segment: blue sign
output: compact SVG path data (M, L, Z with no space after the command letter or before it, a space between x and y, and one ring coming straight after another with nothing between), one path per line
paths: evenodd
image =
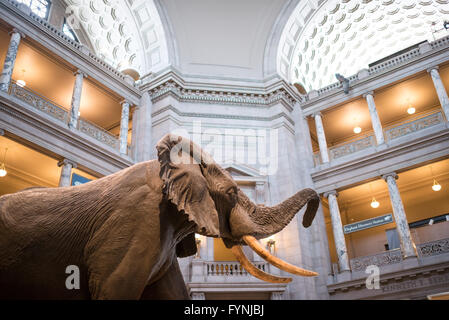
M386 224L393 222L393 218L392 214L388 214L382 216L369 219L346 225L344 225L344 233L346 234L378 226Z
M88 182L91 181L91 180L85 177L79 175L75 173L72 173L72 180L71 185L74 186L80 185Z

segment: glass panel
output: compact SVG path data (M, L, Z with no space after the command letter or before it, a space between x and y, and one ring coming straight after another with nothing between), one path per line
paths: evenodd
M49 11L50 5L50 1L46 0L16 0L20 3L22 3L30 7L31 11L40 17L47 20Z

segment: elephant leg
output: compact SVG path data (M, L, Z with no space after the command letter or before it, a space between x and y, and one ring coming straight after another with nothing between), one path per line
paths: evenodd
M144 300L189 300L190 298L181 272L179 267L178 260L175 258L173 262L164 275L159 279L153 283L146 286L142 294L141 299Z

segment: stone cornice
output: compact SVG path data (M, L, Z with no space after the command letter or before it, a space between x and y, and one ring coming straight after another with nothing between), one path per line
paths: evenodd
M247 116L237 115L215 114L210 114L186 112L183 112L170 105L168 105L156 111L152 115L152 117L155 118L159 115L167 111L172 111L176 114L181 117L192 117L218 119L240 120L261 121L272 121L277 119L282 118L286 119L293 127L294 126L294 122L286 113L282 112L278 114L268 117L263 117Z
M240 81L238 85L224 84L219 84L215 82L194 82L183 80L189 77L180 74L176 69L170 68L163 73L141 86L140 90L149 92L153 103L157 102L167 96L174 96L178 101L185 102L190 102L216 104L225 104L264 107L269 107L277 103L282 103L291 113L295 104L300 98L288 84L282 79L272 79L256 86L252 83L247 83L244 86Z

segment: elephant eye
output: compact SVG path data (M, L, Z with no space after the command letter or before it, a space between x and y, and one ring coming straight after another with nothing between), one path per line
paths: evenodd
M226 193L230 195L235 194L237 194L237 188L233 186L234 187L230 187L227 191Z

